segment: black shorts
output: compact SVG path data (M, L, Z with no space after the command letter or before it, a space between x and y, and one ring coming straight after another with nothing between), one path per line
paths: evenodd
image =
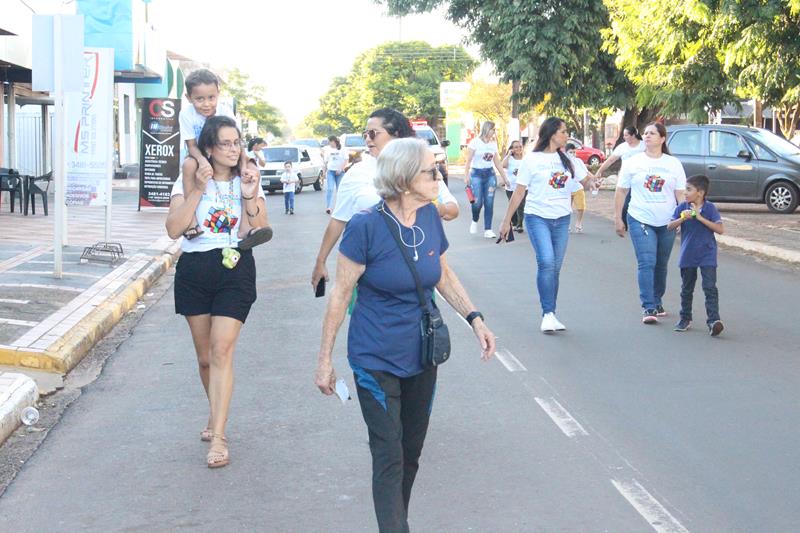
M216 249L203 252L182 253L176 267L174 289L175 313L187 316L209 314L213 316L224 316L233 318L244 323L257 296L256 289L256 270L252 250L240 251L241 257L234 269L228 269L222 263L222 249Z

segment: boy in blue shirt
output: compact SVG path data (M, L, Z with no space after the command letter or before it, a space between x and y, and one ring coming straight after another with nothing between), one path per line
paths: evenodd
M708 178L701 174L687 179L685 195L686 200L676 207L671 221L667 226L670 231L681 226L681 241L679 263L682 278L680 319L673 330L682 332L689 329L692 318L692 300L699 266L702 279L702 287L705 297L708 330L711 336L717 336L725 329L719 315L718 292L716 285L717 255L717 245L714 233L722 234L724 229L719 212L713 203L705 200L710 184Z

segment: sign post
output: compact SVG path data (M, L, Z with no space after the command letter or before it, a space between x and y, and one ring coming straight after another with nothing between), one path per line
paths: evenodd
M181 104L181 99L146 98L142 101L142 128L140 162L140 189L139 207L169 207L171 191L180 171L180 131L178 118Z

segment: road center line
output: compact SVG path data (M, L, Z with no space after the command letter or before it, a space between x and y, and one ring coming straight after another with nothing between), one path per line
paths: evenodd
M0 303L20 304L24 305L29 303L29 300L9 299L4 298L0 298Z
M583 427L575 418L571 416L569 412L554 398L545 399L537 397L534 399L546 413L566 436L571 438L577 436L588 436L588 432Z
M614 486L622 495L650 525L654 530L660 533L688 533L687 529L636 480L622 481L612 479L611 481Z
M495 353L496 358L502 363L509 372L527 371L526 367L507 349L503 348L499 348Z

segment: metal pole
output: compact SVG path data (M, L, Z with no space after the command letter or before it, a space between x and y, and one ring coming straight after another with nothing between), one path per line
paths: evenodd
M65 138L64 94L63 87L63 51L61 46L62 38L62 19L59 14L53 17L54 40L55 47L54 54L55 120L54 128L55 158L53 166L53 174L55 187L54 224L54 277L59 278L63 277L62 273L65 211Z
M15 86L13 82L9 82L8 107L8 145L9 155L8 153L9 168L16 169L17 164L16 151L16 103Z

